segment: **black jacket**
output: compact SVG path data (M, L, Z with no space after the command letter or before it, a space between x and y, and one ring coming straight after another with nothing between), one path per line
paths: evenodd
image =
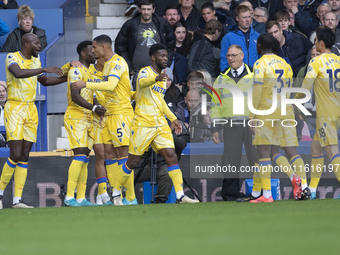
M0 3L0 9L18 9L19 7L17 2L15 1L17 0L9 0L7 4L7 5L2 4L4 3Z
M133 70L132 61L137 42L137 37L138 27L140 23L141 18L139 13L130 19L124 23L117 36L115 42L115 52L124 58L129 66L129 71ZM153 14L152 20L156 27L160 37L160 43L165 45L168 49L168 65L170 65L173 58L173 51L175 47L175 43L176 41L175 36L171 27L169 23L164 19Z
M189 56L188 65L188 71L191 72L196 71L201 69L205 69L214 79L219 75L219 60L220 50L212 45L212 41L208 38L202 34L202 37L193 43L191 49Z
M179 15L180 15L180 21L182 21L185 25L188 31L194 32L200 28L198 27L201 19L201 14L199 10L194 6L193 7L186 20L185 20L183 15L181 11L181 7L179 4L177 7Z
M316 14L317 7L321 4L322 0L310 0L306 2L304 6L300 6L300 4L298 8L299 10L295 15L295 24L299 30L300 30L308 37L310 36L312 32L316 30L316 29L319 25L320 21Z
M2 50L4 52L15 52L20 50L21 48L21 40L22 34L20 28L15 28L8 36L5 43L4 44ZM47 41L46 37L45 30L33 26L33 33L39 37L41 46L41 50L45 48L47 45Z
M299 33L289 33L285 31L284 30L285 41L286 39L285 44L281 47L280 52L277 54L281 57L286 59L288 58L293 70L294 76L295 77L300 69L304 66L306 65L306 57L309 51L313 46L313 44L303 35Z

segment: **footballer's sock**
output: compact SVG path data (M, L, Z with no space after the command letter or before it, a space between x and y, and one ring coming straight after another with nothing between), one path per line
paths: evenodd
M69 168L68 175L67 192L65 200L66 199L67 200L71 198L74 198L74 194L77 184L80 173L85 162L87 158L86 155L75 155L73 159L71 164Z
M335 175L339 182L340 182L340 172L339 168L340 164L340 153L336 153L338 154L335 154L331 160L331 164L333 165L333 171Z
M132 169L129 168L126 163L122 164L123 165L118 166L119 168L117 172L117 181L114 193L116 191L120 191L122 186L126 186L125 185L129 178L132 172ZM113 195L114 197L114 194Z
M290 161L292 165L295 170L296 174L301 178L301 186L302 190L303 190L308 187L307 182L306 174L305 171L305 167L304 162L300 155L294 155L290 160Z
M134 170L132 170L132 173L130 175L128 180L125 185L126 191L126 199L129 201L131 201L135 199L136 198L135 194L134 181Z
M0 190L4 191L7 185L10 181L13 175L15 168L16 170L17 163L12 160L9 157L3 167L1 176L0 181ZM0 195L4 195L2 194L0 194Z
M176 198L179 199L184 196L183 187L183 182L182 173L180 169L178 164L170 166L168 166L168 173L173 183L174 188L176 193Z
M282 172L288 175L289 179L294 173L294 172L289 162L286 157L279 153L278 153L274 155L273 160L274 161L276 165L280 167L281 171Z
M88 168L89 158L87 155L86 160L85 160L79 175L76 188L77 188L77 202L79 203L84 199L86 198L86 191L88 172Z
M321 178L324 164L324 156L322 155L312 155L311 166L311 178L309 186L311 192L316 192L320 179Z
M98 186L98 195L100 195L106 193L107 193L107 186L106 181L107 183L107 179L104 175L104 177L100 177L96 179Z
M270 198L271 196L271 173L272 169L271 160L270 158L263 158L259 160L259 166L261 179L263 191L263 196L266 198Z
M19 202L21 199L22 194L23 190L26 180L27 174L28 162L18 162L18 163L15 170L14 177L15 186L14 193L13 204L19 203Z
M116 159L106 159L105 161L107 176L108 179L111 187L114 188L116 186L115 182L117 177L115 175L115 168L117 168L118 164Z
M255 170L253 174L253 183L252 196L255 197L259 197L261 193L262 185L261 178L259 170L259 164L257 163L255 163Z
M131 201L135 199L136 197L135 198L134 180L134 172L133 169L127 181L124 186L126 189L126 199L129 201ZM126 163L128 157L125 157L118 159L118 165L120 166ZM119 188L116 189L119 190Z

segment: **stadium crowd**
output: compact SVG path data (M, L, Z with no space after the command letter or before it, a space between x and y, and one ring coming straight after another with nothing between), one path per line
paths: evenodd
M258 166L259 171L254 174L254 186L252 196L246 197L240 192L239 179L224 178L221 195L225 201L256 202L272 202L268 172L272 162L281 167L288 167L287 175L292 180L295 200L314 199L321 174L312 172L311 181L308 186L303 161L295 149L303 136L302 129L307 125L310 134L315 135L312 144L312 165L323 165L323 148L334 165L340 158L336 143L340 102L337 71L340 64L340 23L340 0L225 0L203 1L199 10L193 0L164 1L150 0L127 0L128 7L125 14L132 17L124 23L114 41L114 53L111 47L111 40L104 35L78 45L79 62L64 65L59 82L68 75L68 95L69 105L65 118L65 124L75 156L69 170L68 192L65 199L65 205L70 206L92 205L85 197L88 158L91 145L89 122L94 118L95 128L107 133L100 139L94 141L97 161L101 163L96 166L99 200L104 204L112 204L106 190L107 179L113 188L113 203L117 205L136 204L133 186L133 171L147 149L140 139L160 154L168 165L169 176L175 187L178 202L197 203L183 194L181 171L177 160L188 142L224 142L224 152L223 163L239 166L242 153L242 144L246 147L249 164ZM246 100L248 88L254 88L253 101L255 109L270 109L272 94L265 89L273 88L273 82L268 84L264 80L269 77L282 84L278 91L279 95L282 87L302 87L312 90L312 99L304 105L313 115L307 115L295 107L288 110L289 119L298 125L288 131L275 127L263 127L254 129L230 124L220 127L214 126L214 119L243 122L262 118L247 109L241 114L234 114L232 94L228 89L220 89L219 85L226 84L238 87L244 93ZM39 50L46 47L45 30L33 26L34 12L27 6L21 6L18 11L19 27L9 34L1 51L18 53L23 49L30 50L29 42L35 41L26 35L35 35L40 45ZM2 172L0 186L0 200L16 165L27 170L28 157L16 157L10 142L26 138L12 135L9 144L12 153ZM13 74L16 79L27 78L39 73L31 73L20 77L11 63L20 56L9 54L6 72ZM319 77L328 77L334 84L329 95L317 89ZM12 204L26 207L21 198L21 194L18 190ZM126 198L121 199L121 186L126 187ZM328 65L327 76L323 76L322 65ZM154 133L145 128L164 127ZM329 117L333 121L319 122L321 118ZM279 153L279 147L284 149L286 156ZM134 100L136 105L134 118L132 106ZM310 84L310 80L315 80L314 91ZM5 23L0 30L7 34ZM283 119L274 113L269 117ZM47 70L59 74L59 69ZM340 182L340 171L335 173ZM22 147L27 155L27 150L24 143ZM153 137L148 140L146 132ZM334 108L323 107L334 104ZM77 189L77 200L73 197ZM167 190L161 197L169 195ZM89 74L97 74L96 79ZM28 141L35 142L31 136ZM141 136L134 138L135 133Z

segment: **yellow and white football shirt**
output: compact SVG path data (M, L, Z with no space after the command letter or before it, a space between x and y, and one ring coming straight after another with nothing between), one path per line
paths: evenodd
M316 103L316 107L317 111L316 113L317 117L336 117L340 116L340 57L332 53L325 53L316 57L311 60L308 66L306 75L302 85L302 87L310 91L314 85L314 90ZM306 95L302 94L297 94L295 98L302 98Z
M305 78L301 87L310 91L313 87L315 95L316 107L316 124L317 134L314 139L318 139L322 147L329 145L333 145L338 144L337 130L339 129L340 123L340 57L332 53L323 53L310 61ZM295 98L303 98L305 94L297 94Z
M8 101L27 102L34 102L36 95L37 81L38 77L43 76L45 73L27 78L22 78L18 79L14 77L14 75L10 72L8 68L13 64L18 64L21 69L36 69L41 68L40 57L36 58L32 56L31 59L26 59L20 51L12 53L9 53L6 58L6 76L8 88Z
M131 114L133 111L130 98L131 96L131 87L130 82L129 71L128 66L125 60L120 55L114 54L109 60L105 62L103 70L103 81L98 83L94 82L87 82L86 87L90 89L98 91L98 90L103 91L105 98L106 102L105 107L107 110L107 115L118 115ZM118 83L116 83L116 79L118 79ZM112 85L115 84L116 86Z
M41 68L41 63L39 58L31 57L31 59L26 59L20 51L13 53L9 53L6 58L6 76L8 88L8 97L7 102L5 105L4 114L5 126L7 134L7 140L24 140L36 143L38 122L38 113L34 103L36 96L37 81L38 77L43 76L45 73L31 77L18 79L9 71L9 67L14 64L18 64L21 69L36 69Z
M80 80L85 82L91 79L90 70L86 67L82 65L83 66L77 67L72 67L68 73L68 81L67 94L68 106L65 114L67 118L74 119L86 119L87 121L91 121L92 119L92 111L83 107L72 101L71 92L71 84L75 82ZM85 99L88 102L92 104L93 102L93 91L89 89L85 88L83 88L80 92L81 97Z
M264 54L254 65L254 81L253 102L254 108L258 110L267 110L271 108L273 104L273 88L275 88L277 92L277 100L278 104L276 109L274 113L267 115L256 115L256 118L261 119L267 119L272 118L281 119L286 117L281 116L281 107L280 103L281 99L281 89L285 87L289 87L292 83L292 79L293 73L291 68L289 64L282 58L274 54ZM258 85L262 87L262 92L259 96L256 91ZM253 114L251 114L251 118L253 118Z
M168 107L164 99L164 95L166 91L166 81L156 82L155 80L156 76L160 75L150 66L148 66L141 69L138 75L137 80L136 93L135 97L136 103L135 114L133 122L133 126L155 127L159 126L168 125L164 115L172 122L177 118L171 111Z

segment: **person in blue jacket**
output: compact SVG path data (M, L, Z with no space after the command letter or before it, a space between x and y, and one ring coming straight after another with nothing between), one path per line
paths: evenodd
M252 18L251 13L248 7L243 5L240 5L235 9L236 15L237 26L235 25L230 28L229 33L224 36L221 42L220 67L220 71L223 72L229 65L226 57L229 47L234 44L240 46L244 54L244 63L252 67L253 65L259 57L256 47L257 39L259 37L259 33L258 33L251 28Z

